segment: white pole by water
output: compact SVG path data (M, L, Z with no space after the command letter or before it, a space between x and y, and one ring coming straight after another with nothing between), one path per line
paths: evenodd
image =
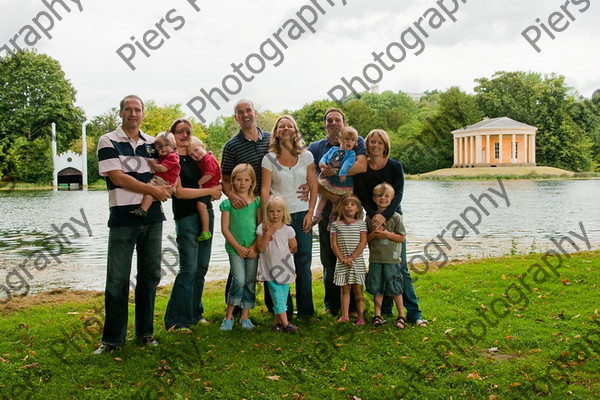
M52 137L51 146L52 150L53 170L53 187L56 188L58 187L58 183L57 174L58 174L57 167L57 154L56 133L56 124L52 122L51 126L52 130Z
M82 152L81 150L82 158L82 184L83 188L87 188L88 186L87 160L87 151L86 128L86 122L82 123Z

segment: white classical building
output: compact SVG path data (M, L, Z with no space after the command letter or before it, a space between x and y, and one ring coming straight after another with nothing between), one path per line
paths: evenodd
M70 186L81 186L85 188L88 186L87 171L87 148L85 122L82 126L82 155L78 154L70 150L57 155L56 128L55 123L52 123L52 139L53 173L53 187L57 188L59 184L67 184Z
M486 117L480 122L452 131L454 142L454 162L453 167L474 167L495 166L536 165L535 146L535 138L537 127L532 126L519 122L507 117L491 118Z

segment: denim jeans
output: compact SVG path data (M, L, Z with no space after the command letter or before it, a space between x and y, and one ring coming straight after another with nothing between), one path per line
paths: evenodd
M180 267L172 289L164 319L166 328L188 328L203 318L203 312L202 295L211 252L212 238L201 242L196 241L201 229L199 215L195 214L176 220L177 246L178 246ZM214 226L214 215L213 210L209 208L209 228L212 234Z
M422 317L422 313L418 305L418 300L411 275L410 274L407 264L406 249L406 239L402 244L402 248L401 252L402 262L400 263L403 280L404 290L403 295L403 302L407 312L407 322L414 322ZM393 314L393 299L385 295L382 302L382 314L391 315Z
M311 270L312 258L312 229L307 234L302 231L303 220L308 212L304 211L291 214L291 225L295 232L298 247L297 251L294 255L294 262L296 270L296 304L299 317L309 317L315 314L312 291L312 274Z
M231 284L227 296L227 303L231 305L239 306L244 309L250 309L254 308L255 302L256 280L258 263L258 258L242 258L236 254L228 254L230 263Z
M153 335L153 321L156 289L160 281L161 269L162 221L160 223L130 227L113 227L109 229L107 260L107 274L105 290L105 307L106 317L103 329L102 343L115 346L121 346L126 341L131 267L134 248L137 254L137 271L135 293L135 333L138 338Z

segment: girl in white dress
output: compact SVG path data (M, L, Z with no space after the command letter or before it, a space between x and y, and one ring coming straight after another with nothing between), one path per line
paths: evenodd
M290 285L295 280L295 267L293 255L297 249L297 243L294 230L291 226L287 225L291 218L284 198L277 195L272 195L265 201L263 222L257 228L256 248L260 253L257 279L267 283L273 301L274 327L277 330L290 333L296 332L297 327L289 323L287 315L287 301Z

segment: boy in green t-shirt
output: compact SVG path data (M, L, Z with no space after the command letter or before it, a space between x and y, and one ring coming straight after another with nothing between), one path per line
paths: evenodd
M393 324L398 328L403 329L406 324L402 295L403 291L403 281L400 264L401 260L401 244L405 239L406 234L401 215L396 212L385 224L374 230L371 221L367 219L369 254L369 270L366 280L366 291L374 296L374 309L373 326L380 326L386 322L381 315L381 303L384 295L392 297L397 308L399 316ZM373 199L377 207L377 212L381 213L387 209L395 195L393 187L387 183L382 183L373 188Z

